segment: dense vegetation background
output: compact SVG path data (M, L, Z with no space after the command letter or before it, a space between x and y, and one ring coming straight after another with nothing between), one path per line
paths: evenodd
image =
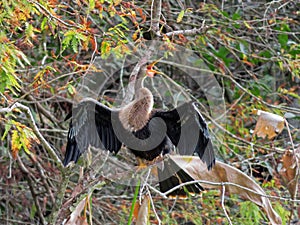
M151 189L146 194L151 201L147 202L148 208L143 206L144 213L133 213L131 207L135 202L135 188L115 183L101 177L94 184L88 169L83 172L78 168L80 164L66 170L61 163L65 149L68 123L63 120L72 107L73 99L78 91L82 78L90 74L102 73L97 63L113 56L118 59L134 53L132 47L140 48L148 40L156 40L171 46L175 44L191 50L205 62L205 69L215 76L221 88L226 108L224 120L214 120L202 106L202 110L209 123L218 160L237 168L257 181L271 201L272 207L281 218L283 224L298 224L300 215L299 174L300 136L299 132L300 104L300 40L299 1L188 1L166 0L140 1L104 0L40 0L1 0L0 5L0 132L1 136L0 153L0 224L60 224L69 217L72 211L77 224L131 224L131 220L139 224L268 224L270 218L252 201L245 201L239 193L226 195L221 185L204 192L201 198L192 196L187 199L167 199ZM209 105L202 90L187 75L167 66L157 63L155 69L163 73L183 90L189 89L189 93L203 105ZM115 94L122 85L126 86L132 68L116 73L117 78L107 83L101 101L113 106ZM261 131L253 135L259 116L255 114L257 110L270 112L272 116L262 120ZM264 129L275 124L284 127L282 133L278 128L273 136ZM284 122L272 121L275 115L286 118ZM87 201L86 207L76 208L83 198Z

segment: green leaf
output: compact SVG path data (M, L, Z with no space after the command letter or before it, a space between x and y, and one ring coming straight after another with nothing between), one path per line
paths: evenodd
M20 141L23 148L26 153L30 155L31 153L28 147L29 144L30 146L29 142L30 144L29 138L24 131L27 129L25 129L21 132L20 133Z
M87 36L85 36L85 35L81 33L77 33L76 36L77 39L79 40L86 41L87 40Z
M222 46L222 48L221 46L217 52L215 52L215 55L222 59L227 67L228 65L229 67L229 63L234 61L233 60L233 59L229 57L228 56L228 55L230 52L227 48Z
M233 21L234 20L238 20L241 19L241 15L238 13L234 13L232 16Z
M110 43L106 41L103 41L101 45L101 54L102 58L105 58L109 56L111 47Z
M141 180L139 179L138 178L138 182L136 186L135 191L132 202L132 204L129 217L127 225L130 225L132 222L133 215L136 202L137 202L137 198L139 193Z
M74 35L71 41L71 45L72 49L76 54L78 51L78 44L79 44L78 40Z
M68 46L69 48L70 43L73 38L73 35L64 35L67 36L63 39L62 44L62 53Z
M44 28L46 28L48 19L45 17L42 21L40 27L42 31L46 29Z
M241 216L244 220L244 224L247 225L260 224L260 220L263 219L262 215L260 211L261 211L258 206L251 202L247 201L245 202L241 202L240 205L240 212Z
M260 89L256 86L258 85L254 85L250 90L251 93L257 97L261 96L260 95Z
M73 95L76 93L76 90L73 85L69 84L68 85L67 89L70 94Z
M25 33L27 38L29 38L33 36L34 35L33 28L32 24L26 23L26 28Z
M94 9L95 7L95 1L93 0L89 0L89 9L90 11Z
M280 216L282 220L282 224L287 224L288 219L290 214L290 211L285 209L279 202L275 202L275 204L274 208L276 211Z
M33 203L30 211L30 218L33 219L34 219L34 217L37 211L36 205L34 204Z
M6 136L8 133L8 132L10 129L12 125L10 122L9 120L9 122L5 124L5 130L3 135L1 139L3 141Z
M283 49L287 49L288 35L286 34L282 34L278 35L278 40L280 44Z
M180 23L182 20L184 16L185 12L185 10L181 10L181 11L178 16L177 19L177 23Z

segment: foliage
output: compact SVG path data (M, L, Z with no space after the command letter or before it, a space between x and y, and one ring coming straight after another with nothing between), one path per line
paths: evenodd
M163 66L160 62L151 65L151 70L164 74L169 78L161 76L161 83L171 80L173 87L180 88L175 98L180 98L185 90L206 107L201 108L210 126L218 159L239 169L256 180L269 195L284 199L277 202L270 199L275 210L281 217L284 224L296 222L299 217L299 196L291 194L297 190L299 161L295 152L299 145L300 91L299 86L300 74L299 7L295 1L249 1L235 4L231 1L163 1L161 6L155 1L89 0L66 1L50 0L1 0L0 5L0 128L1 135L0 154L1 193L0 221L6 223L51 224L55 221L59 224L71 214L70 209L75 208L74 202L90 192L80 182L84 179L94 192L91 198L93 224L129 223L133 212L129 209L135 196L133 188L109 182L99 188L94 188L96 184L92 183L88 173L80 174L76 165L73 169L65 169L59 164L66 146L67 124L64 119L71 110L72 99L80 89L82 78L94 73L104 77L102 69L97 63L104 60L114 69L114 61L109 61L111 56L123 60L124 55L131 56L136 48L142 48L147 40L154 39L164 42L169 50L165 55L171 55L175 44L191 49L202 59L220 84L226 105L225 120L220 122L209 115L206 109L210 103L201 88L185 74L172 66ZM168 200L151 191L153 203L150 208L150 223L157 223L160 217L162 224L202 223L223 224L228 222L221 204L220 191L207 191L202 198L192 197L187 200ZM234 224L245 223L253 217L253 224L267 223L267 219L253 203L244 202L238 197L225 199L225 208ZM268 112L286 120L285 126L280 134L275 130L271 139L253 135L258 116L254 114L255 110ZM101 101L111 106L120 87L129 83L129 76L133 68L124 68L116 75L117 79L107 81ZM48 147L38 136L29 117L17 109L9 110L16 101L29 107L37 129L48 142ZM84 212L91 211L84 207L83 213L77 211L77 216L86 221ZM173 95L175 88L164 95L170 99ZM287 154L292 164L285 168ZM292 171L293 177L286 175L286 171ZM291 198L297 198L298 202L292 202Z

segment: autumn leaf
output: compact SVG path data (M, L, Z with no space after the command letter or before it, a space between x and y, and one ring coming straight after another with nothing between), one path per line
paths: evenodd
M266 138L267 135L269 139L272 139L282 132L282 131L284 127L284 118L278 115L260 110L255 110L254 113L255 113L259 116L253 135L257 135L259 137Z
M31 154L30 150L33 142L40 143L38 139L33 132L32 129L31 129L20 123L13 120L9 121L17 128L13 130L12 129L11 147L12 155L14 159L16 159L18 154L22 147L24 150L27 154Z
M149 217L150 201L148 196L146 196L143 200L142 204L139 207L138 214L136 220L136 225L145 225L149 224Z
M20 138L17 130L13 130L12 132L11 145L12 156L15 160L17 158L19 150L21 149L22 145L20 141Z
M286 151L282 158L282 162L283 166L281 170L280 169L280 174L282 178L283 182L289 191L293 199L295 196L297 189L297 187L298 183L296 178L297 166L296 160L299 160L300 158L300 147L298 147L295 151L296 156L295 154L294 156L294 152L290 151Z
M142 22L140 23L144 23L145 22L147 18L145 14L143 13L143 9L138 7L137 6L136 10L139 14L142 19Z
M141 205L139 201L136 201L134 205L133 216L137 221L138 217L138 216L140 208Z
M87 197L81 200L78 205L77 205L73 211L65 224L66 225L88 225L87 219L86 216L81 216L82 212L85 210L86 204L86 198L90 198L89 197L88 195Z
M236 194L242 198L249 200L263 208L269 219L272 224L280 224L282 223L281 219L277 213L273 210L271 203L268 198L261 196L266 194L262 188L251 178L245 174L241 171L227 164L218 161L217 160L215 166L208 172L206 164L201 161L199 157L194 156L176 156L170 155L168 159L169 163L174 165L174 167L179 167L182 169L194 179L197 180L202 180L211 182L216 183L229 182L237 185L226 185L226 192L230 194ZM216 188L216 185L211 184L207 183L200 183L203 188L207 188L209 189ZM240 187L242 187L249 189L248 191Z
M102 57L106 58L107 57L108 57L110 53L111 47L110 43L106 41L103 41L101 44L101 53Z
M178 16L177 19L177 23L180 23L182 20L184 16L185 12L186 11L182 10L181 11Z

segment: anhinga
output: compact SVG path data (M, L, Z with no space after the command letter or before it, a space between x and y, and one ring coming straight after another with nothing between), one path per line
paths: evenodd
M167 111L153 109L153 96L150 90L143 86L143 79L138 79L135 92L135 99L125 106L119 109L112 109L94 100L88 99L80 102L66 118L72 117L69 129L65 158L63 162L65 166L72 161L76 163L79 157L90 145L94 147L104 149L117 154L123 143L136 156L141 159L148 161L154 161L157 157L170 153L175 147L180 155L191 155L195 153L207 164L207 168L211 169L215 162L215 158L208 131L207 124L195 104L191 102L185 103L174 109ZM194 180L189 175L179 168L171 168L165 165L161 168L158 168L158 173L160 180L160 189L164 192L176 186L181 183ZM171 194L183 194L186 190L190 192L199 193L204 189L198 184L194 184L178 190Z

